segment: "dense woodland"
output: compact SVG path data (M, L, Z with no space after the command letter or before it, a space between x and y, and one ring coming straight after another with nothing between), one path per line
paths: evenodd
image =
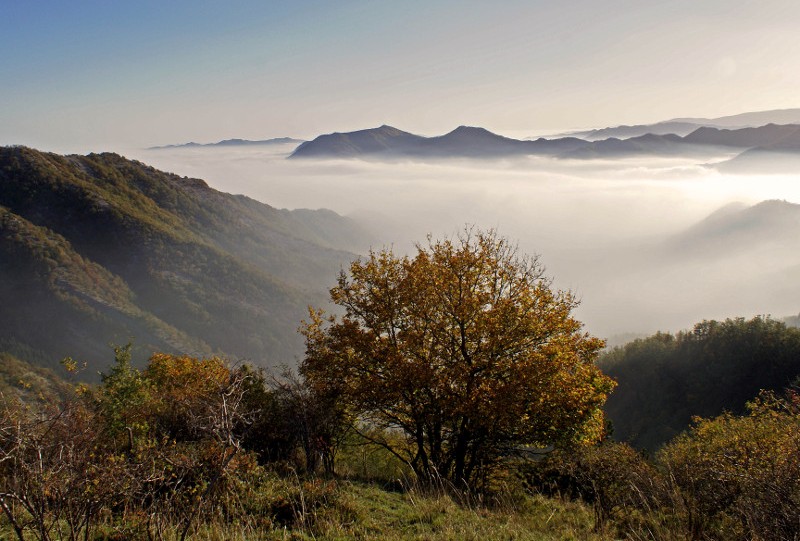
M65 157L8 147L0 159L0 293L9 301L0 321L0 532L2 539L546 539L800 539L800 330L768 317L702 322L676 335L660 333L607 351L571 315L577 300L568 292L555 290L539 264L494 233L467 228L457 237L420 244L412 257L374 250L342 271L330 294L333 316L314 308L304 316L295 312L299 298L322 304L325 298L299 286L350 254L339 249L360 241L360 233L334 214L307 212L293 214L212 190L199 181L172 176L111 154ZM260 366L234 358L292 351L293 340L306 343L297 370ZM137 345L104 345L132 335ZM350 240L329 238L332 223ZM136 348L151 351L147 360L136 359Z
M800 373L800 329L766 317L757 317L749 320L741 318L722 321L706 321L696 324L693 329L675 334L659 333L644 339L639 339L605 353L599 360L600 368L618 382L618 387L606 404L606 411L612 423L614 439L631 443L635 447L654 451L689 427L692 416L713 417L727 411L739 415L745 413L747 403L762 390L780 392L793 384Z

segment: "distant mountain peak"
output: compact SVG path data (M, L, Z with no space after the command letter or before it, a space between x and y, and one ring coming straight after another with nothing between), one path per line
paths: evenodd
M491 132L483 127L461 125L456 128L450 132L451 134L456 133L480 133L496 135Z
M462 125L441 137L459 137L482 138L504 138L482 127Z

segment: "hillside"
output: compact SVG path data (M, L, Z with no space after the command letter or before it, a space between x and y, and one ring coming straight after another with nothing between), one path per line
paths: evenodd
M683 143L748 148L768 146L778 144L783 140L792 139L800 133L800 125L789 124L785 125L769 124L761 127L734 129L722 129L707 127L701 127L683 138Z
M796 233L800 228L800 205L778 200L767 200L751 206L731 204L718 210L686 230L670 239L664 248L668 256L699 257L705 258L713 254L724 256L734 256L747 252L752 255L772 250L774 257L770 261L783 261L787 259L778 257L781 253L788 255L800 251L800 238Z
M217 352L263 364L291 363L303 348L296 330L308 304L321 304L325 298L325 285L332 283L341 265L354 257L351 251L367 243L366 236L354 223L329 211L290 211L276 209L246 197L217 192L201 180L178 177L114 154L59 156L22 147L0 148L0 303L0 345L11 341L26 351L37 351L52 364L67 355L89 361L94 366L104 366L110 355L109 344L134 340L141 359L155 350L204 354Z
M601 358L599 364L604 372L618 381L618 386L606 402L606 411L613 424L613 438L653 451L688 427L693 416L712 417L728 411L741 415L745 410L745 403L755 397L761 389L780 391L793 383L800 374L800 329L787 327L784 323L767 318L755 318L750 320L705 321L694 326L692 330L675 334L661 333L613 349Z
M57 374L66 374L63 370L58 372L21 360L16 356L6 352L0 352L0 405L5 405L17 399L26 404L31 404L64 398L72 395L73 387Z

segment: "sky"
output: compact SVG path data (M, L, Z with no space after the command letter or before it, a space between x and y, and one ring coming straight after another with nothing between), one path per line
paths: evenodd
M89 152L195 141L212 142L228 138L314 137L319 134L388 124L423 135L444 134L459 125L478 125L505 135L521 137L570 129L649 122L688 116L708 117L800 106L796 88L800 87L800 4L794 0L668 0L656 2L621 0L508 0L501 3L447 0L388 2L275 0L216 2L197 0L117 2L106 1L0 0L0 144L21 144L56 152Z

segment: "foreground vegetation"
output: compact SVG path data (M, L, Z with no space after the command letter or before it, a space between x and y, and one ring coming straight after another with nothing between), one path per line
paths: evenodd
M593 530L591 510L585 506L505 490L482 494L457 490L443 482L438 486L416 484L411 472L386 452L365 448L361 440L342 446L337 462L339 476L317 477L308 455L320 453L312 442L323 437L324 417L311 411L312 401L298 393L297 381L274 379L271 386L263 374L244 367L230 367L218 359L201 359L155 354L144 371L130 366L129 348L117 348L115 363L98 386L77 385L72 395L60 400L5 398L0 418L0 505L4 514L0 526L4 539L256 539L355 538L484 539L497 536L514 539L602 539Z
M783 397L764 392L749 404L748 414L701 420L650 459L623 443L578 444L557 448L541 459L514 458L493 471L491 482L479 491L462 489L443 479L424 484L392 454L348 431L336 442L334 474L324 476L307 456L323 452L315 442L324 439L330 417L314 411L314 397L300 392L296 380L271 378L245 367L229 367L222 360L155 355L143 371L130 366L127 348L117 348L117 360L98 386L78 385L72 395L59 400L5 398L0 419L0 537L7 539L533 539L791 540L800 537L800 395L790 388Z

